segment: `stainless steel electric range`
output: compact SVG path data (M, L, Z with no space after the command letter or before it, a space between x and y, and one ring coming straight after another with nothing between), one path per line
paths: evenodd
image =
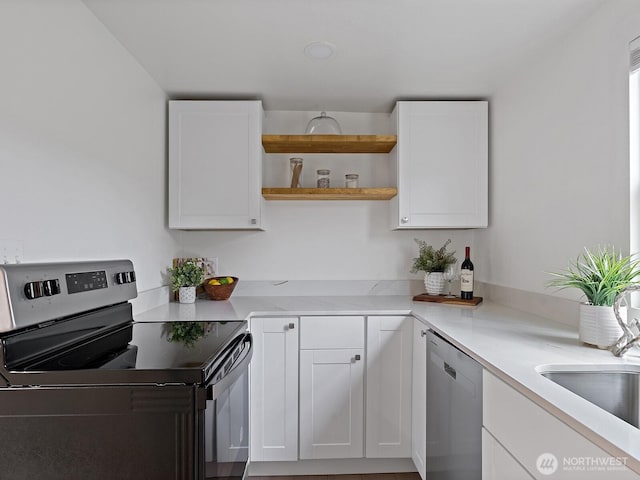
M248 366L252 353L252 340L245 321L135 323L130 300L137 296L135 271L130 260L111 261L6 265L0 266L0 427L4 443L0 451L0 478L23 479L154 479L216 479L239 480L245 476L248 454Z

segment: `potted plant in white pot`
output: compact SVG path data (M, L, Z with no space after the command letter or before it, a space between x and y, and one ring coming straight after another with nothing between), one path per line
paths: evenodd
M425 240L413 239L419 245L419 256L413 259L413 265L410 273L416 273L423 270L425 273L424 281L427 294L432 295L441 295L444 289L445 281L443 277L443 273L448 266L456 263L455 251L451 252L447 252L447 246L452 242L449 238L442 247L436 250L433 246L429 245Z
M203 283L205 273L204 269L193 262L187 261L174 267L173 269L169 269L171 280L172 289L179 292L179 303L194 303L196 296L196 287Z
M580 304L579 327L579 340L585 343L598 346L603 349L611 347L623 333L617 321L613 311L614 300L619 293L633 285L637 285L640 278L640 260L635 259L631 256L623 256L620 252L616 253L615 248L598 247L596 251L590 251L586 248L582 255L562 273L552 273L556 278L548 282L549 286L564 288L576 288L582 291L588 301ZM626 307L621 307L620 314L626 317Z

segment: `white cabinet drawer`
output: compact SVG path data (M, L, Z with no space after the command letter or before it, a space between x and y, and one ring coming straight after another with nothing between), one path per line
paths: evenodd
M300 317L300 349L343 349L358 348L363 349L365 340L365 320L364 316L308 316L304 317Z

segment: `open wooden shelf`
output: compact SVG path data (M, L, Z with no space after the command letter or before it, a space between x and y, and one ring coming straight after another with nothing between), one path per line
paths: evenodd
M397 195L397 189L389 187L379 188L262 188L262 196L267 200L389 200Z
M397 143L397 136L393 135L262 135L262 143L266 153L383 153L389 153Z

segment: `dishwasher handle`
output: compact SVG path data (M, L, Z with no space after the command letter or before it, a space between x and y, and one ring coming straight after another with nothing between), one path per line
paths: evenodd
M428 351L429 361L434 365L430 368L435 368L439 373L443 372L447 374L449 380L455 382L455 384L468 391L471 397L474 398L479 394L481 395L481 388L478 388L477 382L473 381L467 376L469 372L465 372L464 366L458 366L459 371L443 359L440 355L433 351Z
M457 380L457 373L455 368L450 365L439 355L435 352L431 351L429 355L431 361L439 371L442 371L449 375L453 380Z
M456 380L457 373L455 369L448 364L447 362L443 362L443 368L445 372L446 373L454 380Z

